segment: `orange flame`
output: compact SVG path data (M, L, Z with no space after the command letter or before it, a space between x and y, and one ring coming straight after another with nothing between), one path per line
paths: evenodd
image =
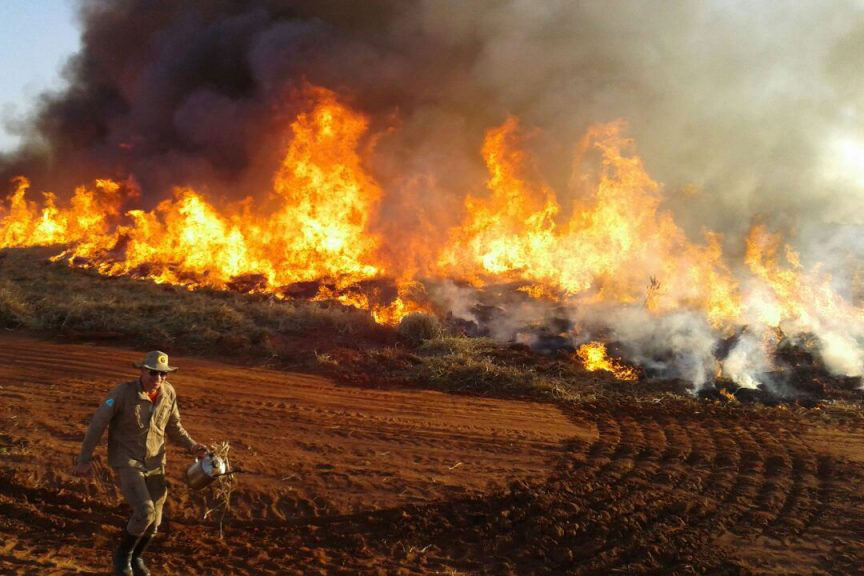
M660 312L682 308L703 309L716 326L736 319L741 311L736 283L724 263L720 236L707 233L704 247L690 242L668 213L660 211L660 188L646 173L638 157L624 155L631 143L620 135L622 123L594 127L582 142L577 155L577 166L589 151L599 152L602 163L600 182L587 198L574 197L571 216L563 220L556 194L532 173L530 161L521 150L517 121L511 117L499 128L489 132L483 151L490 177L487 183L490 193L486 198L469 197L466 202L467 220L453 232L451 243L438 262L443 274L506 280L515 278L526 279L584 301L636 302L644 299L651 309ZM648 277L660 278L647 298L644 292Z
M368 124L366 119L338 102L334 94L321 88L313 90L318 102L311 114L301 114L292 125L293 139L275 181L275 192L284 199L283 209L274 217L275 225L264 232L263 243L283 256L277 270L288 272L279 278L280 282L316 279L323 277L342 278L349 282L376 276L380 271L372 262L378 240L367 231L369 216L377 206L381 195L379 187L364 171L357 149Z
M859 312L836 295L826 274L805 271L796 252L758 225L748 237L746 261L755 283L743 294L725 261L722 236L706 231L700 242L691 241L663 205L663 189L646 172L620 122L592 127L574 150L572 182L563 190L553 189L539 173L518 120L513 116L487 133L481 152L488 174L485 194L467 196L459 222L447 232L443 247L410 230L379 236L372 229L384 194L363 163L370 121L323 88L308 88L311 105L290 124L289 139L267 202L256 204L251 197L234 204L221 203L191 188L180 188L150 211L125 207L136 191L128 185L106 180L77 188L66 203L47 192L37 201L29 197L29 181L20 177L0 212L0 247L68 244L61 257L74 265L94 267L105 275L128 274L187 286L242 289L285 295L293 282L319 282L317 300L333 300L368 310L379 323L394 324L410 312L432 310L416 279L416 274L465 280L478 287L491 282L517 282L527 296L583 305L608 302L642 306L656 314L698 309L719 330L750 320L754 309L761 324L778 327L782 321L813 330L827 319ZM397 281L386 298L365 288L384 277ZM837 356L847 346L838 333Z
M368 219L380 198L380 189L364 172L356 148L367 127L366 120L338 102L332 92L313 88L316 104L310 112L300 114L291 126L292 139L274 182L274 191L282 204L274 214L256 215L251 213L249 199L237 205L218 208L191 188L175 189L174 199L162 201L152 213L134 209L127 213L132 223L119 227L112 237L75 246L66 256L79 261L97 261L99 270L105 274L116 275L145 270L144 275L157 281L224 288L239 275L258 275L262 277L262 290L273 291L289 283L329 278L344 286L361 279L375 277L380 271L372 261L378 241L367 230ZM120 258L112 257L119 250Z
M559 211L553 192L544 185L532 186L526 181L527 159L517 146L518 121L511 117L499 128L489 132L482 151L490 174L487 184L492 195L485 199L468 196L466 206L469 216L465 224L454 232L454 243L443 255L439 262L443 268L460 270L469 275L476 272L475 266L479 264L482 272L507 277L543 276L544 270L536 270L539 255L548 255L555 240L553 219Z
M804 271L798 254L777 235L769 232L760 224L751 230L747 240L746 262L753 274L763 282L764 289L751 298L751 304L755 309L760 321L771 327L777 327L784 321L791 321L810 327L818 323L820 317L842 318L854 313L850 306L840 298L832 288L830 275L820 273L818 267L808 273ZM782 245L784 265L778 255Z
M309 111L299 114L290 127L291 139L274 179L273 192L279 206L265 214L256 213L250 197L236 205L218 206L189 187L175 189L173 198L163 201L152 211L133 209L124 214L127 223L110 228L108 223L118 219L124 199L116 183L98 180L94 191L79 187L65 211L57 208L55 196L46 193L40 206L26 198L30 182L23 178L16 179L16 188L0 218L0 241L3 247L61 243L73 244L61 257L78 266L93 266L106 275L128 274L191 287L206 286L225 289L239 278L248 277L252 289L278 293L283 286L302 281L324 281L316 300L331 299L369 310L379 322L395 324L409 312L424 310L402 289L411 279L400 280L399 296L390 303L374 302L360 292L343 290L359 281L379 277L385 268L375 260L379 241L369 229L369 220L380 202L381 192L376 182L366 173L358 150L369 125L367 119L339 102L334 93L321 88L308 88L313 105Z
M23 177L17 177L13 181L17 187L8 200L8 206L0 208L0 247L13 247L56 244L74 242L85 242L108 233L111 221L119 215L120 206L129 194L128 190L123 192L119 184L110 180L97 180L93 189L78 187L71 199L69 209L60 209L56 204L56 196L50 193L44 193L41 209L34 201L26 199L31 182Z
M638 372L633 368L625 365L614 359L608 358L605 344L598 342L590 342L580 346L576 352L586 370L591 371L606 371L612 373L616 379L624 381L633 381L638 380Z

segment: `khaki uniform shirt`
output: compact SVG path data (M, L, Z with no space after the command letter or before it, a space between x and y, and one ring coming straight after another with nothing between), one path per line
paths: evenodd
M165 466L165 434L191 451L196 443L181 425L175 390L166 380L161 384L160 395L153 404L137 379L120 385L113 389L97 410L91 421L81 448L79 463L88 462L106 427L108 427L108 464L113 467L133 467L148 471Z

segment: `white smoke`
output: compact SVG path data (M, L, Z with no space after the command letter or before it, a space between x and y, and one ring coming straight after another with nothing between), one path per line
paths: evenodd
M621 343L627 361L636 363L655 375L666 378L679 378L692 382L697 390L713 379L715 368L714 350L719 338L700 312L682 311L664 315L655 315L639 305L613 308L606 307L589 309L576 315L573 320L578 324L602 325L612 331L607 338Z
M822 332L819 336L822 345L821 350L822 359L829 370L833 373L853 377L864 376L864 351L862 351L862 340L860 335L856 338L848 334L833 332Z
M468 61L455 64L460 73L435 96L436 106L423 106L404 120L410 135L429 129L446 149L460 156L472 146L455 146L467 124L460 122L466 102L484 102L473 121L493 125L507 114L516 114L526 126L540 128L532 151L540 156L544 176L556 190L567 190L564 151L593 123L625 118L649 174L664 185L664 209L671 210L691 238L698 240L704 228L722 234L726 258L740 283L745 331L723 362L723 373L742 386L756 387L774 367L764 340L776 326L791 340L815 335L821 360L834 375L859 376L864 372L864 330L860 305L864 299L864 172L864 84L859 65L864 46L864 3L854 0L805 3L788 0L766 3L721 0L653 3L554 0L540 4L526 0L463 3L429 0L399 22L408 30L419 30L435 43L472 55ZM714 373L713 349L724 336L695 313L651 314L636 306L574 313L575 324L600 323L646 368L687 378L702 386ZM741 264L748 232L756 222L781 235L801 257L801 282L812 282L815 270L830 276L835 304L827 308L815 297L789 318L783 301ZM541 321L542 312L519 308L511 323L500 322L496 334L505 338L519 323ZM476 179L476 173L457 169L443 178L441 186L458 188ZM458 127L458 131L440 131L440 126ZM568 198L559 193L565 213Z
M477 322L477 318L475 314L475 309L479 302L477 291L473 287L460 285L448 280L440 283L436 283L431 285L427 288L429 295L434 302L448 312L455 318L468 321Z
M756 334L751 331L746 331L740 335L727 356L722 362L723 373L741 387L753 389L758 388L760 384L766 383L767 379L762 376L772 368L772 363L768 355L763 335Z

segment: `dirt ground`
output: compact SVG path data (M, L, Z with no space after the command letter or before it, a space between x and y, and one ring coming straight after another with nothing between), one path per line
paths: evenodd
M363 574L716 574L864 574L864 433L860 408L825 403L811 408L751 405L669 396L570 401L559 405L447 395L438 392L345 386L317 377L176 357L181 370L173 377L186 427L197 441L230 441L233 465L242 469L221 537L218 522L207 510L206 492L190 493L181 477L190 460L177 446L169 453L170 496L160 539L149 555L154 574L190 575ZM70 472L89 417L113 385L135 376L131 365L142 353L126 349L53 343L4 334L0 338L0 575L110 574L110 548L126 518L108 469L93 481L74 478ZM104 439L96 454L105 461Z

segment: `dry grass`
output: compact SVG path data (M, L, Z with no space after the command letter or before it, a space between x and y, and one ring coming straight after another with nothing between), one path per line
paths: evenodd
M361 381L364 374L375 374L375 383L389 383L393 385L406 385L468 395L531 398L537 400L572 399L587 392L586 387L594 394L597 390L596 377L589 375L567 356L542 356L522 346L508 346L487 338L443 337L424 341L419 347L406 349L398 346L382 347L366 350L353 365L340 365L334 374L347 381Z
M416 346L426 341L441 337L443 332L439 322L437 318L428 314L416 312L406 315L400 322L397 331L400 337L412 345Z
M206 498L204 520L213 515L218 515L218 521L220 538L224 537L223 526L226 515L230 510L231 504L231 497L237 485L237 478L231 465L229 458L230 446L228 442L223 441L210 446L210 453L225 462L229 473L217 478L209 488L209 494Z
M365 312L325 303L280 301L273 298L209 290L190 291L184 288L125 278L107 278L89 270L71 269L62 263L52 263L47 259L58 250L45 248L0 250L0 326L10 329L20 329L54 336L81 339L105 339L134 346L166 348L176 353L199 353L218 352L230 356L250 358L271 358L281 352L273 344L279 337L306 336L310 334L326 334L329 342L337 344L342 340L359 341L379 337L381 330Z
M57 252L56 247L0 250L0 326L60 338L78 340L103 340L136 347L168 349L175 354L218 354L222 357L296 370L324 373L351 383L408 385L464 394L555 399L596 392L599 387L607 387L603 376L587 375L571 358L565 356L541 356L521 346L509 346L484 338L449 337L434 318L413 314L403 327L401 338L393 328L378 326L366 312L332 303L278 300L271 297L210 290L195 290L127 278L107 278L93 271L70 268L62 263L51 263L49 257Z

